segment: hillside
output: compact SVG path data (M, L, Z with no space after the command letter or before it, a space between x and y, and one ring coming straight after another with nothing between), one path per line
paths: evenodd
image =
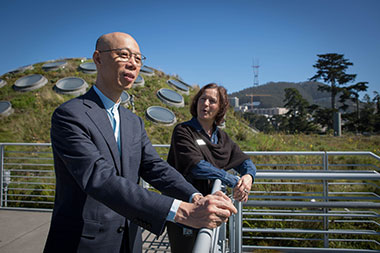
M315 104L324 107L331 108L331 97L330 93L326 92L322 92L318 90L318 86L326 84L318 82L303 82L299 83L283 82L269 82L269 83L255 87L251 87L228 95L230 96L239 98L239 104L249 103L251 98L246 94L264 95L266 96L258 96L253 98L253 102L260 102L260 105L258 107L264 108L279 107L284 107L285 91L286 88L296 88L305 99L311 104Z
M50 142L50 122L51 116L55 108L64 102L75 96L71 95L65 95L57 93L53 88L57 81L65 77L79 77L85 80L89 84L88 90L95 81L97 74L86 74L80 70L79 65L83 63L83 58L64 59L68 63L64 68L56 70L46 71L41 67L47 62L33 64L31 68L27 68L21 71L14 71L4 74L0 78L6 81L6 85L0 88L0 101L10 101L15 112L6 117L0 117L0 142L40 142L45 143ZM167 80L174 78L160 71L154 70L155 76L142 75L146 85L134 88L128 91L129 95L134 95L135 113L144 119L147 132L153 144L169 144L172 131L175 125L167 126L154 123L148 120L145 113L147 108L154 105L162 106L171 110L175 115L178 123L190 119L189 106L192 97L198 89L197 87L191 89L189 95L182 94L184 98L185 107L181 108L165 105L156 95L157 91L162 88L174 89L168 85ZM234 139L241 140L254 137L244 120L237 118L231 110L227 115L225 131ZM40 74L48 79L48 83L44 86L36 90L23 92L14 90L13 84L20 78L32 74Z

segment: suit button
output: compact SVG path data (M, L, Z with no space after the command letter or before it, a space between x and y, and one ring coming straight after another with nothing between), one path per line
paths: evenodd
M122 233L124 230L124 226L120 226L117 230L118 233Z

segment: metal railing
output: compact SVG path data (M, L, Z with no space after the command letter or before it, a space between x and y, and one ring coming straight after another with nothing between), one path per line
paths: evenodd
M243 243L237 243L231 252L251 251L261 249L285 252L340 251L349 252L380 252L380 195L380 178L379 167L380 157L370 152L246 152L254 162L258 169L255 181L250 193L249 201L243 204L241 209L242 217L234 217L235 228L229 231Z
M225 228L225 224L214 229L202 228L198 233L196 241L193 250L194 253L220 252L225 252L225 246L222 242L226 241L225 240L225 233L224 235ZM218 179L217 178L214 182L213 188L212 189L211 194L213 194L217 191L220 191L222 187L222 182Z
M0 143L0 183L1 187L0 198L0 208L6 207L10 209L28 209L45 211L46 210L50 211L53 207L54 203L55 187L55 180L53 158L50 143Z
M248 203L235 203L239 213L229 220L228 228L223 227L213 236L210 245L216 245L211 252L242 252L260 249L295 252L300 251L334 251L359 252L380 251L380 195L380 175L379 171L380 157L370 152L246 152L251 158L258 169ZM0 183L1 187L0 208L43 210L51 211L54 202L55 182L52 153L50 144L26 143L0 143ZM154 145L160 155L165 159L169 145ZM207 244L204 252L210 252Z

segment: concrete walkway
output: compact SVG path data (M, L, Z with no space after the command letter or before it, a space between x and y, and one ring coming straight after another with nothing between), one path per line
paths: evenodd
M0 253L41 253L45 243L50 224L51 212L24 211L0 209ZM170 252L170 249L166 232L158 238L153 234L147 231L143 231L143 253L158 252Z
M16 211L0 209L0 253L23 253L27 252L34 253L41 253L43 249L49 228L51 216L51 212Z

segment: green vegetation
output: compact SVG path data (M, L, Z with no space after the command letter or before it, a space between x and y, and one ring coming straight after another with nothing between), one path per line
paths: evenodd
M43 63L35 64L33 70L28 70L24 73L12 74L6 74L0 78L7 80L7 85L0 89L0 100L10 101L14 110L13 114L7 117L0 117L0 142L42 142L46 143L50 142L50 122L51 116L55 108L64 102L72 98L74 96L58 94L53 89L54 85L59 79L70 76L74 76L82 78L91 86L95 82L96 74L85 74L77 70L79 66L82 63L80 59L69 59L67 66L62 70L45 72L41 67ZM172 78L176 78L165 74L159 71L155 71L155 77L143 76L145 81L145 86L141 87L137 87L128 91L129 94L134 96L136 114L144 119L147 132L153 143L160 144L170 143L171 134L174 126L165 126L153 123L146 119L145 112L148 107L154 105L159 105L168 108L174 112L178 123L192 118L189 112L189 104L197 89L192 89L189 95L184 95L185 107L181 108L171 107L164 104L157 98L156 93L160 88L170 88L166 81ZM50 81L45 86L37 90L25 92L15 91L12 86L16 80L30 74L42 74ZM246 122L235 117L232 112L229 118L233 122L234 128L242 129L248 132L248 127Z
M7 85L0 89L0 100L10 101L15 112L7 117L0 117L0 142L50 142L50 121L52 113L56 107L74 96L58 94L53 89L54 85L59 79L70 76L82 77L88 84L92 84L95 80L96 75L89 75L78 71L78 67L82 63L80 59L71 59L65 68L57 71L53 71L45 72L41 67L44 63L35 64L33 70L28 70L24 73L10 74L6 74L0 78L7 80ZM15 91L12 86L17 79L30 74L41 74L48 79L48 83L39 89L25 92Z
M95 83L96 74L85 74L78 70L82 59L69 59L66 67L62 70L45 72L41 67L43 63L34 64L34 70L28 70L24 73L12 74L6 74L0 78L7 80L7 85L0 89L0 100L6 100L11 102L15 112L7 117L0 117L0 142L31 142L46 143L50 142L50 121L51 115L55 108L64 102L72 98L74 96L58 94L52 89L59 79L69 76L82 77L90 86ZM326 151L330 150L349 151L370 151L380 155L380 136L358 136L351 134L340 137L333 137L329 134L325 135L307 135L303 134L289 135L278 133L266 134L260 133L256 134L248 126L248 122L238 113L229 110L226 119L226 126L225 131L240 145L243 150L256 151ZM132 89L127 92L134 96L136 114L144 119L148 134L153 144L169 144L172 131L175 125L167 126L156 124L146 119L145 111L149 106L158 105L169 108L175 113L178 123L190 119L189 104L198 87L194 87L188 95L183 95L185 100L185 108L170 107L164 104L157 98L156 93L160 88L170 88L166 81L171 78L177 78L156 70L154 77L144 76L145 86ZM49 81L45 86L37 90L26 92L15 91L12 86L17 79L27 75L36 73L44 75Z

